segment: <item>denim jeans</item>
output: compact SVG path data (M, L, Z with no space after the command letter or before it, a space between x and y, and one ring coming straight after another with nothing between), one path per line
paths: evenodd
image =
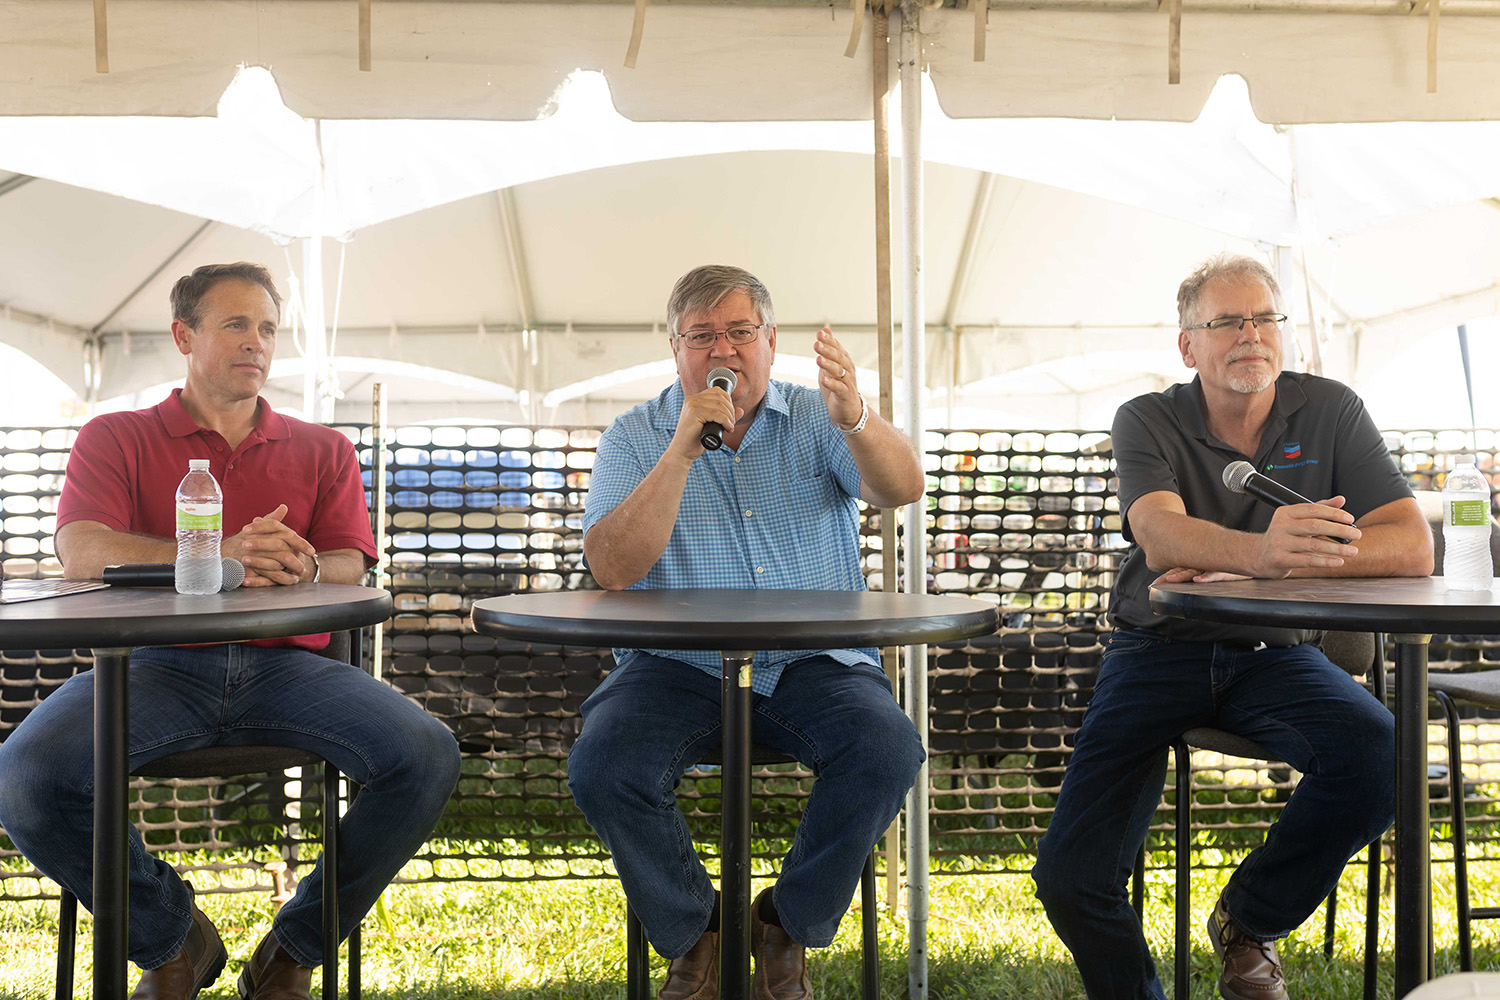
M1262 743L1303 775L1276 824L1233 874L1222 896L1233 923L1256 940L1275 940L1299 926L1332 890L1349 858L1384 832L1394 818L1394 727L1392 714L1313 645L1256 650L1228 643L1170 641L1156 631L1121 629L1107 643L1092 701L1081 724L1050 826L1041 841L1033 877L1049 918L1076 961L1090 999L1165 998L1137 917L1127 898L1127 881L1163 789L1169 744L1189 728L1213 726Z
M640 654L613 672L582 706L583 728L569 755L569 784L578 806L609 849L628 898L656 951L670 959L686 954L708 926L715 899L714 885L693 849L685 819L676 804L675 791L683 772L720 742L721 680L698 668L672 659ZM752 740L795 757L818 777L773 892L774 904L789 935L808 947L828 946L858 884L866 857L898 812L925 758L915 728L892 697L886 677L874 666L847 666L821 655L789 664L772 695L752 695Z
M137 649L130 658L129 765L132 769L165 755L206 746L264 744L292 746L320 754L364 788L341 821L340 930L346 937L435 826L457 781L460 760L456 742L445 726L404 696L355 667L304 650L231 644L202 648L154 647ZM34 866L90 906L92 901L93 773L93 673L84 671L50 694L0 746L0 825ZM181 949L190 926L189 890L169 865L146 852L139 831L129 827L129 958L144 969L158 968ZM287 952L304 966L322 962L321 913L323 867L321 859L276 917L272 930Z

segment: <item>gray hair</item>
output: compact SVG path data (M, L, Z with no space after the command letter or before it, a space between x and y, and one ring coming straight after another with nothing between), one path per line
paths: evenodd
M1202 291L1212 280L1225 279L1241 284L1264 283L1270 291L1279 308L1283 301L1282 292L1272 271L1263 262L1247 256L1230 253L1221 253L1205 261L1186 278L1179 287L1177 298L1180 328L1186 329L1198 321L1197 310Z
M680 323L685 316L712 311L730 294L738 291L746 294L757 311L762 324L775 325L774 311L769 291L759 279L744 269L729 265L704 265L689 271L676 282L669 297L667 308L668 334L674 337L679 333Z

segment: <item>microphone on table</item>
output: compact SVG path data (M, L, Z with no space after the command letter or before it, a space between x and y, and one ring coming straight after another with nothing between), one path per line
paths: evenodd
M1232 492L1250 495L1256 499L1273 507L1281 507L1314 502L1286 486L1256 472L1251 462L1242 460L1227 464L1222 473L1223 484ZM1326 535L1321 535L1317 537L1343 545L1351 544L1348 540Z
M737 377L734 371L724 367L718 367L709 372L707 378L708 388L718 387L731 395L737 386ZM723 428L718 422L711 421L704 423L700 436L700 443L706 450L717 450L722 447Z
M175 587L175 565L171 563L157 564L130 564L104 567L102 577L103 583L124 587ZM236 559L225 556L222 560L222 576L221 593L238 588L244 582L245 572L243 565Z

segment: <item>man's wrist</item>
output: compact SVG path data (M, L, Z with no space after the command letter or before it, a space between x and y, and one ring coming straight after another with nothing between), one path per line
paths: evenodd
M320 562L316 553L306 557L312 560L312 576L303 582L317 583L320 582L321 570Z
M865 428L869 415L869 410L867 402L861 394L861 412L857 421L850 427L845 427L841 424L837 425L842 433L847 436L852 436L858 434Z

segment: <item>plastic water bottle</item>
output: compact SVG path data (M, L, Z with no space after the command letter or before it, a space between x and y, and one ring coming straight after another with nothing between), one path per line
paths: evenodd
M1464 591L1489 590L1492 585L1493 571L1490 546L1490 492L1488 483L1473 464L1465 463L1455 468L1446 476L1442 493L1443 507L1443 537L1444 545L1443 574L1447 590Z
M179 486L176 495L176 530L178 549L175 567L175 587L179 594L211 594L220 592L222 584L222 562L220 553L223 499L220 487L209 471L209 459L193 459L189 461L190 470Z

